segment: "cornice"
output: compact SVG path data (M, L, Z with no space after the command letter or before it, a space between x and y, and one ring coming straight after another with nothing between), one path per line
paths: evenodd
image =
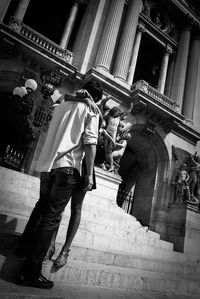
M178 0L169 0L169 2L173 3L183 14L188 15L191 17L192 17L193 21L200 26L200 17L197 16L187 4L182 1Z
M174 39L170 38L170 37L159 30L158 29L151 21L146 18L141 13L139 19L139 23L140 27L142 24L144 28L145 26L145 31L147 32L155 38L153 39L159 40L157 41L163 45L169 44L170 45L174 48L175 48L179 45L178 44Z

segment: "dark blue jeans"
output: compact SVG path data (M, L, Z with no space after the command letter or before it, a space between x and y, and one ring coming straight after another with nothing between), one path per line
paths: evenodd
M31 215L28 223L22 236L22 241L25 236L29 235L29 239L31 236L31 230L35 231L32 236L34 242L28 256L23 263L22 272L25 276L27 276L35 278L41 273L42 263L45 257L50 244L54 233L58 228L61 219L61 215L69 201L74 191L78 190L80 183L80 174L76 169L68 167L63 167L52 171L48 174L42 174L41 179L40 198L35 207ZM34 227L33 223L36 223L36 226Z
M34 243L35 243L35 234L37 231L38 226L43 216L47 206L49 202L49 197L55 178L55 171L53 170L50 172L45 172L41 173L40 180L40 194L39 199L36 204L31 214L24 230L22 234L19 239L19 250L23 253L27 255L28 254L29 255Z

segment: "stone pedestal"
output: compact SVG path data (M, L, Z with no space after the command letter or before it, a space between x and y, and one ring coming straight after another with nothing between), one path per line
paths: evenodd
M199 256L200 240L200 214L197 209L197 207L187 204L178 204L174 203L170 205L169 209L168 226L168 241L173 242L175 250L183 252L189 256L191 260L197 261Z
M118 176L112 173L110 173L107 171L105 171L100 168L95 168L96 177L97 183L97 189L92 191L91 193L97 196L100 196L107 200L111 203L115 205L116 205L116 202L119 184L121 183L121 180L120 176Z

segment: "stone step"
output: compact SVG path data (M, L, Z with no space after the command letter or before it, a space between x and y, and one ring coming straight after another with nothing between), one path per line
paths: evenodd
M96 221L95 219L90 219L84 216L83 214L79 230L93 234L96 233L100 235L104 235L109 238L116 238L124 240L125 238L129 242L136 242L153 245L166 249L173 250L173 245L172 243L160 240L159 235L155 233L150 231L145 227L139 226L141 227L134 227L134 222L132 225L132 231L127 231L113 226L106 223L103 218L101 223ZM7 212L7 214L0 214L0 224L2 229L9 230L13 230L17 232L22 232L26 224L28 217L12 212L10 216ZM67 227L69 220L69 214L67 209L62 220L62 225ZM131 223L131 217L130 220Z
M135 218L131 216L126 214L122 209L117 206L112 208L112 212L108 213L107 212L108 209L104 210L104 214L101 212L100 216L98 211L94 212L94 210L98 208L95 202L95 198L91 198L94 203L93 210L91 208L91 204L89 207L87 206L88 198L86 198L86 202L83 209L82 218L80 229L94 233L104 234L110 237L114 236L119 239L121 238L123 240L125 238L130 241L135 242L145 243L162 247L166 249L173 250L173 245L172 243L160 240L159 234L151 231L146 227L142 226ZM34 204L27 206L26 203L26 198L23 198L23 195L20 195L21 203L19 199L15 201L15 198L12 193L11 199L7 198L6 201L6 208L4 202L2 204L4 207L4 215L0 215L0 222L3 227L9 227L8 222L12 226L16 225L16 231L20 232L23 231L25 225L29 215L34 205ZM64 214L62 224L67 226L70 212L70 207L68 206ZM120 211L120 216L116 216L115 211ZM20 197L17 193L16 196ZM7 218L4 216L7 215Z
M33 288L27 287L23 287L6 280L0 279L0 298L3 299L66 299L92 299L96 298L101 299L160 299L199 299L199 294L193 295L185 295L171 294L156 292L131 291L127 290L119 289L114 289L98 287L88 286L78 286L71 283L59 284L55 284L53 288L49 290L44 290Z
M53 274L52 263L47 261L44 269L44 273L46 276L50 272L49 278L58 283L69 282L74 282L78 285L99 286L111 288L119 288L140 291L146 291L163 292L167 289L169 293L180 293L184 294L189 293L191 294L195 292L200 294L199 280L191 280L184 276L169 274L165 273L148 271L122 267L111 265L92 263L76 260L69 260L68 264Z
M171 294L200 294L199 277L192 279L186 275L177 275L170 273L157 272L140 269L122 267L103 263L91 262L69 258L68 264L56 272L52 266L52 261L48 261L44 262L43 273L46 277L54 281L57 285L61 284L70 283L80 286L87 286L100 287L114 289L122 289L132 291L140 291L163 292ZM0 263L3 264L1 271L3 277L8 279L11 272L13 276L9 279L16 277L21 265L21 260L15 258L11 256L7 257L0 256Z
M122 288L125 290L163 292L185 294L200 293L199 278L199 265L192 262L189 263L187 255L182 253L173 251L173 244L160 240L159 234L152 232L146 227L142 227L140 223L133 217L127 214L116 205L116 190L110 188L110 181L104 178L102 188L100 191L89 192L84 203L83 213L80 227L73 243L72 250L68 263L65 267L56 272L52 272L52 261L47 261L44 265L44 274L54 280L59 284L73 283L79 285L111 288L116 289ZM10 171L7 172L2 170L3 178L0 182L0 208L2 212L0 216L0 224L1 232L19 233L23 231L29 215L38 197L38 192L39 180L29 176ZM9 276L16 275L22 261L14 257L9 248L15 248L11 240L8 246L10 236L0 238L0 266L2 275ZM69 216L69 206L65 212L60 228L57 239L58 244L57 249L57 255L62 242L65 238ZM99 181L101 185L101 174Z
M124 238L128 239L131 242L137 242L154 245L166 249L173 250L173 244L168 242L160 241L160 237L157 233L150 231L147 227L143 227L135 218L127 214L124 210L120 208L113 202L108 199L110 190L108 189L109 192L103 193L103 196L99 195L102 193L96 191L88 192L84 202L81 225L80 229L85 235L85 231L90 231L91 234L96 233L101 235L105 234L108 238L114 236L120 240L121 239L123 245ZM6 170L0 167L0 171L2 172L2 179L0 182L1 193L0 198L0 208L4 213L0 220L0 222L3 227L16 226L16 232L20 232L23 231L26 221L26 217L28 218L37 199L39 191L39 179L34 177L19 173L10 170ZM63 224L67 226L69 215L69 211L70 207L67 207L63 219ZM3 223L4 215L7 215L6 224ZM92 238L89 235L88 240Z
M141 227L141 224L132 216L127 214L124 210L120 208L116 205L112 207L104 205L99 205L98 200L91 195L87 195L84 201L82 214L83 218L93 220L98 223L104 222L106 224L116 228L126 230L130 232L134 229ZM30 197L29 198L25 195L3 190L1 190L0 201L0 207L1 211L4 211L4 214L11 214L13 213L17 215L21 215L23 210L23 215L28 217L30 214L37 200L36 198ZM155 239L159 239L159 235L155 233L151 232ZM69 213L70 207L67 205L65 214L68 215Z
M83 206L83 214L85 218L95 219L96 222L102 222L103 219L106 223L110 224L119 228L122 228L131 231L132 229L131 225L135 224L134 227L141 227L141 224L132 216L127 214L123 209L119 208L116 204L111 207L109 202L105 199L100 200L94 196L92 192L86 195ZM0 201L0 206L1 210L5 211L6 215L8 213L15 212L15 214L21 214L23 210L25 216L28 216L31 212L37 200L38 199L32 196L28 196L25 194L20 194L17 192L12 192L8 190L1 190ZM155 237L159 238L159 235L154 233ZM69 210L69 207L66 207L66 210Z
M143 270L153 272L167 273L185 275L185 274L190 275L196 276L200 274L200 268L197 263L191 262L182 262L167 260L164 258L145 256L144 257L141 253L137 255L132 252L128 254L122 251L113 249L112 251L101 250L100 248L94 248L85 246L81 246L73 243L70 253L69 260L78 260L90 263L95 263L105 265L115 266L125 268L130 268L138 270ZM0 251L2 254L1 259L6 254L11 257L14 256L14 249L17 245L17 241L18 235L2 233L0 235ZM62 243L56 243L56 250L54 254L53 259L57 257L62 247Z
M155 254L158 256L163 256L172 258L175 260L183 259L183 255L178 255L178 253L173 251L173 244L165 241L160 240L156 240L147 234L148 232L145 227L140 227L139 231L135 230L131 233L119 230L115 230L103 224L100 225L88 220L86 220L82 217L81 225L75 238L75 242L79 244L86 244L89 246L103 248L108 250L117 248L126 252L133 252L136 254L140 253L145 254L145 251L149 257ZM0 219L1 229L10 232L16 232L21 233L23 230L27 221L27 218L16 215L10 215L12 216L0 215ZM68 223L68 219L66 215L63 220L59 232L58 237L61 243L65 236L66 232Z
M80 246L86 246L94 248L100 248L103 250L111 251L117 249L127 253L139 254L150 257L154 257L155 256L169 260L170 259L176 261L184 261L186 257L178 252L173 251L173 245L165 241L160 240L154 243L148 236L142 238L140 237L141 233L133 234L132 238L127 234L120 231L115 236L109 228L110 234L107 233L103 226L96 225L92 222L85 227L83 217L82 222L77 233L75 237L74 242ZM11 216L4 216L3 218L2 214L0 218L1 230L9 233L16 232L21 233L26 223L27 219L22 219L22 224L20 218L15 217ZM67 228L68 221L65 226L62 221L58 234L57 239L60 244L65 239ZM4 226L2 222L2 221L4 221Z

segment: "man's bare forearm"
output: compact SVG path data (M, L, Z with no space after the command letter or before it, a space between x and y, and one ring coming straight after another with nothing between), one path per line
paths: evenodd
M84 184L83 191L86 191L84 192L91 190L94 182L93 181L93 175L94 161L96 153L96 145L90 144L92 145L87 144L89 145L85 145L85 152L86 170L85 182Z
M87 176L88 174L89 176L93 174L94 162L96 154L96 145L94 144L86 144L85 146L84 144L85 150L85 159L87 172Z

